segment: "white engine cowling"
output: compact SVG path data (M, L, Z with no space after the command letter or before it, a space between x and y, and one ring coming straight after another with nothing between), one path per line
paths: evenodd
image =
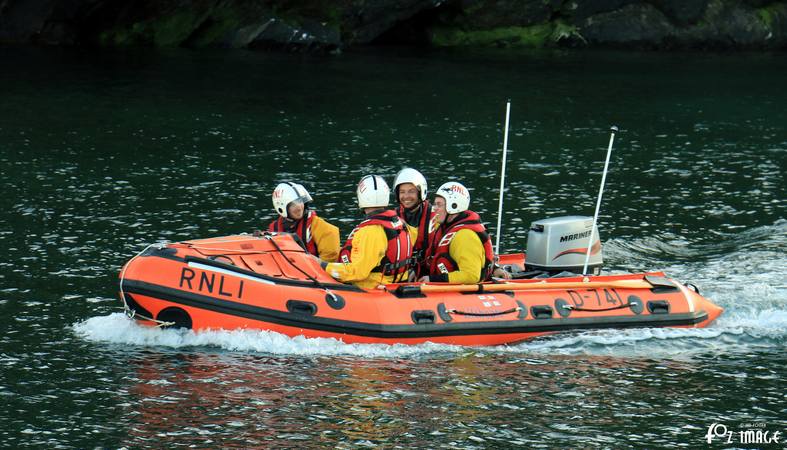
M584 266L593 221L592 217L580 216L566 216L534 221L531 225L527 243L526 270L543 270L553 273L564 271L568 271L581 274ZM593 233L593 245L587 271L590 274L599 274L603 263L601 243L598 233L598 226Z

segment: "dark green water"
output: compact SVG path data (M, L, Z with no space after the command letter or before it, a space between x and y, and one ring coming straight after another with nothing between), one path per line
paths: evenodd
M0 49L0 250L0 314L4 324L0 339L0 448L194 447L664 448L705 446L708 427L717 422L737 431L752 423L771 431L786 432L787 227L784 169L787 164L787 61L782 54L500 53L422 53L392 49L328 57L240 52L117 52L100 54L65 49ZM472 350L442 346L362 346L252 332L189 333L143 329L125 319L116 298L117 272L123 263L150 243L251 231L272 219L269 192L282 178L300 180L310 188L320 212L347 233L359 217L354 205L354 187L361 175L375 171L390 178L405 164L420 168L433 187L454 178L471 187L472 206L489 224L495 224L505 99L513 101L503 249L523 251L529 222L545 217L593 213L611 124L620 126L600 220L606 266L611 271L663 269L678 279L692 282L727 311L711 329L601 331L555 336L510 347ZM712 448L765 446L722 443L717 437Z

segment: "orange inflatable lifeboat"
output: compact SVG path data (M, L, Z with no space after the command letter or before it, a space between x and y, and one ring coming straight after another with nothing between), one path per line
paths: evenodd
M348 343L397 343L414 344L428 342L472 346L510 344L548 333L572 330L637 327L705 327L721 314L722 309L701 296L697 291L668 278L661 272L620 275L516 280L468 285L401 283L370 290L339 283L324 272L316 261L287 234L264 233L258 236L238 235L150 246L126 264L120 274L120 296L128 314L146 324L184 327L196 330L215 329L249 329L270 330L290 336L336 338ZM502 256L502 263L524 263L524 254Z

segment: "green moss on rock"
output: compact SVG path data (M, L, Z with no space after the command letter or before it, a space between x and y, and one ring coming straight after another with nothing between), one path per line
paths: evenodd
M536 24L531 26L516 26L502 27L486 30L466 30L445 27L433 29L431 35L432 45L445 47L462 46L486 46L539 48L551 45L567 38L583 40L576 27L559 21L557 22Z
M773 27L778 15L779 16L787 19L787 3L775 3L765 7L757 9L757 13L763 23L769 30L774 28Z
M330 0L307 0L309 1L291 2L283 1L275 5L273 9L275 15L288 23L297 26L301 24L303 19L309 19L321 22L330 27L340 29L344 9L343 2L338 2Z
M204 20L209 13L209 11L201 13L189 9L185 9L166 17L161 17L151 23L151 27L154 31L153 38L154 44L158 47L172 47L177 46L187 39Z
M511 46L542 47L551 34L551 26L547 24L541 24L528 27L520 27L516 26L495 28L487 30L475 30L467 31L459 29L441 28L433 30L431 37L433 45L442 46Z
M211 9L201 10L184 8L154 17L150 19L136 22L123 26L119 26L103 31L99 36L99 44L107 46L153 45L159 47L176 47L183 43L205 20L211 13Z
M190 45L197 48L223 45L234 46L243 46L241 45L233 45L233 42L227 42L227 36L236 33L240 33L247 25L247 21L241 12L233 9L223 8L215 11L200 30L199 34L191 40ZM242 45L245 45L245 40Z

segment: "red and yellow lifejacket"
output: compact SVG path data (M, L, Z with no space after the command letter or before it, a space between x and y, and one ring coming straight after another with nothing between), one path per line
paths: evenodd
M396 210L397 215L404 220L412 227L417 227L418 231L418 236L416 242L413 243L413 253L416 259L421 259L427 250L429 243L429 232L431 219L435 215L431 210L431 206L428 200L424 200L421 205L420 215L418 219L418 223L409 223L406 217L407 212L404 207L400 205Z
M347 263L351 262L352 244L353 237L360 228L375 225L383 226L388 243L386 252L379 265L372 270L372 272L380 272L386 276L405 276L412 261L412 245L409 234L404 223L394 210L386 210L370 216L356 227L351 233L339 253L339 262Z
M449 251L451 242L458 231L465 229L473 230L478 236L484 248L485 260L480 277L481 281L489 280L492 274L494 257L494 253L491 239L477 213L468 210L459 214L451 223L441 225L435 230L430 238L431 244L427 253L427 260L429 264L430 274L446 274L458 270L458 265L451 257Z
M280 217L269 224L268 231L277 232L287 232L296 234L301 240L305 246L306 250L312 255L319 256L317 245L312 236L311 228L314 218L318 216L315 211L309 210L304 217L299 220L294 222L294 226L288 227L284 218Z

